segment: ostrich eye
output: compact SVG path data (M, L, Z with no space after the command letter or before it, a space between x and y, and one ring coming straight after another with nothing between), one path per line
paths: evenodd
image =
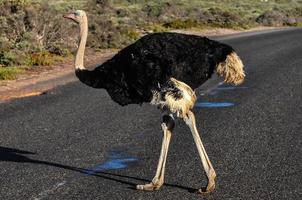
M80 16L80 11L79 13L78 11L74 13L75 15L76 16Z

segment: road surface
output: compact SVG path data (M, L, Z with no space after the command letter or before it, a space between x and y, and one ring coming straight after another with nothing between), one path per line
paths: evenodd
M278 199L295 200L302 199L302 53L302 29L287 29L287 30L223 37L218 39L233 46L244 61L248 77L242 86L234 87L221 83L221 79L214 77L197 91L198 103L194 110L203 141L217 174L217 187L214 193L205 197L193 192L205 184L206 180L196 148L189 130L183 122L179 121L173 134L167 162L166 183L158 192L141 192L133 189L135 185L149 182L155 174L161 143L162 135L160 123L160 111L151 105L121 107L112 101L104 90L91 89L78 82L72 83L53 90L44 95L16 100L0 104L0 199L10 200L21 199L65 199L133 199L137 200L158 199L204 199L219 200Z

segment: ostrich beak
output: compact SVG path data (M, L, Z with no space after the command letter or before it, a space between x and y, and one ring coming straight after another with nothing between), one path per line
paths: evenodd
M70 20L76 21L75 18L75 17L74 13L67 13L69 14L64 14L63 17L67 19L72 19Z

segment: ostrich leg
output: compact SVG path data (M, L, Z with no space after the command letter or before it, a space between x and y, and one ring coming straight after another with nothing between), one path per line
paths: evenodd
M208 182L207 187L205 191L201 189L198 191L201 193L209 193L215 190L215 182L216 174L214 169L209 159L205 149L203 145L197 129L196 126L195 116L194 116L193 112L189 111L188 110L187 116L188 117L184 119L186 123L189 127L191 131L198 150L202 163L208 179Z
M164 177L166 161L170 141L171 137L171 131L173 130L174 126L174 120L172 116L168 115L164 115L163 118L162 129L164 134L163 138L161 151L159 160L157 168L155 177L153 178L152 182L144 185L137 185L136 189L140 190L149 191L157 190L163 185L164 181Z

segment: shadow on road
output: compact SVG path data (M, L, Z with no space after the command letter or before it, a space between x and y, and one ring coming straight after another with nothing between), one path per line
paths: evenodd
M44 165L65 169L77 172L91 176L94 176L124 184L130 186L127 188L134 189L136 188L137 183L134 183L127 180L121 180L125 178L127 179L131 179L144 182L147 183L152 182L149 180L135 177L124 175L109 172L99 171L97 173L91 174L87 174L87 171L89 171L89 169L85 169L76 167L69 166L57 163L39 160L32 159L26 156L29 155L34 155L37 153L26 151L11 148L1 147L0 145L0 162L9 162L24 163L28 163ZM175 184L169 184L165 183L164 185L169 187L173 187L186 190L193 193L197 191L197 189L192 188L184 186L177 185Z

